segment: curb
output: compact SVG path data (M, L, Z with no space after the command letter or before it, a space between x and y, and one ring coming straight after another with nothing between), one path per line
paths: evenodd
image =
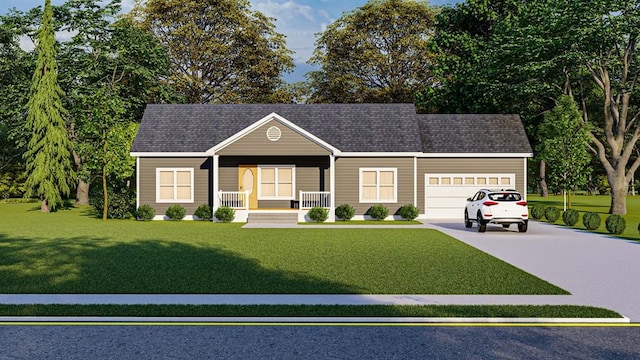
M376 325L383 326L407 326L455 324L460 325L466 324L477 325L503 325L524 326L528 325L539 326L545 324L565 324L592 326L630 324L630 319L626 317L618 318L450 318L396 317L63 317L40 317L10 316L8 317L0 317L0 325L126 325L130 326L141 325L153 325L162 326L181 325L185 326L192 325L196 326L215 325L290 325L307 326L318 325L353 326L357 325L370 326Z

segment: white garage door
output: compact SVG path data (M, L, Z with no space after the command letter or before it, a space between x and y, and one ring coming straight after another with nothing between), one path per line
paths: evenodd
M515 189L515 174L425 174L425 214L428 219L462 219L464 216L464 209L466 205L466 199L473 196L479 189Z

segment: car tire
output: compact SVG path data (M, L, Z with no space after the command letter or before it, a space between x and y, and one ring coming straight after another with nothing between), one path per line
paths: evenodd
M464 217L465 225L466 228L470 228L472 227L472 223L470 219L469 218L468 213L465 209Z
M482 217L481 213L479 211L477 215L478 232L483 233L486 231L486 224Z
M518 225L518 231L522 233L527 232L528 224L526 223L521 223L519 224Z

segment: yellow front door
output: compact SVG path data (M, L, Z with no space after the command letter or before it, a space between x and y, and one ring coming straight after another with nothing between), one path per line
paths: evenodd
M257 165L240 165L238 173L238 184L240 192L248 192L249 204L250 209L258 209L257 192Z

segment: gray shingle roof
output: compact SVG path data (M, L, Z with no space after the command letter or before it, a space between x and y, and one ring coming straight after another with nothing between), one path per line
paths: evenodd
M421 137L425 153L533 153L519 115L473 114L417 114Z
M422 152L414 105L410 104L211 104L153 104L147 106L131 152L204 152L270 114L274 112L338 149L345 152Z
M204 152L272 113L276 113L301 128L343 152L486 153L532 153L519 115L434 115L416 114L414 104L149 104L146 109L131 152L156 153Z

